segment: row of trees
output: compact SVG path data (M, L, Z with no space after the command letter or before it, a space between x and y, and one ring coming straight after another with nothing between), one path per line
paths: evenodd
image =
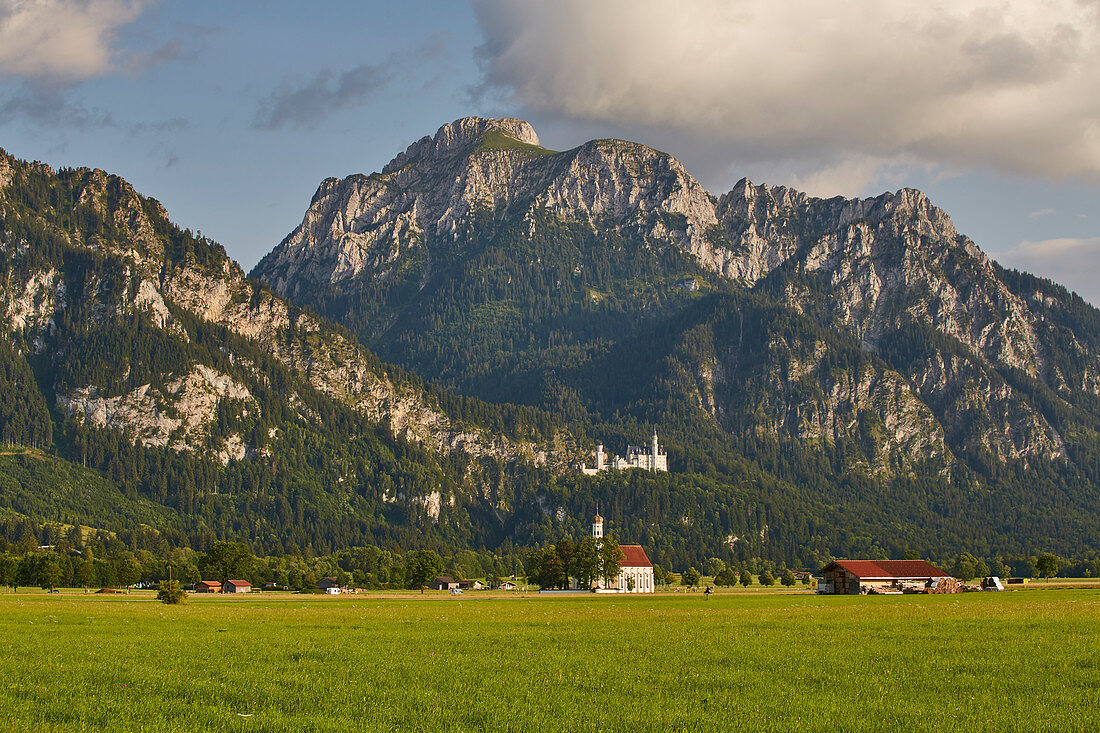
M577 543L567 538L547 547L533 550L527 554L528 579L545 589L568 589L573 579L579 588L589 588L596 584L611 585L620 574L624 553L612 535L608 534L599 541L589 536Z

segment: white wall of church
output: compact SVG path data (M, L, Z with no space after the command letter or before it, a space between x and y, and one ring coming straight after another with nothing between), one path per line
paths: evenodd
M651 593L655 592L654 583L654 575L652 567L624 567L612 587L624 592L645 593ZM633 590L630 590L630 584L628 579L634 579Z

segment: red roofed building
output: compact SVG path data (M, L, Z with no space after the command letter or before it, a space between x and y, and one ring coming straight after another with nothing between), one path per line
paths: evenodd
M924 561L918 560L835 560L821 569L825 580L819 584L819 593L846 594L857 594L865 592L874 586L884 587L891 586L899 587L905 584L914 584L935 585L941 583L941 579L954 579L947 573Z
M655 591L653 567L644 550L640 545L620 545L624 555L619 576L614 587L627 592L642 593L651 593Z
M655 593L655 586L653 566L641 545L619 545L624 555L619 576L604 590L616 590L622 592L645 593ZM593 535L599 543L603 540L603 518L597 513L593 523Z

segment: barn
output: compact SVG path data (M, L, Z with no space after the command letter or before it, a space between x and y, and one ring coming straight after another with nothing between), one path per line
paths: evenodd
M818 592L826 594L855 594L888 591L901 592L904 588L919 589L933 587L944 593L947 588L958 588L957 584L949 574L924 561L918 560L835 560L821 569L825 579L818 584Z

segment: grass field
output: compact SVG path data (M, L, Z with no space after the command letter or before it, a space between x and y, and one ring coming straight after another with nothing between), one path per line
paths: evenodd
M195 598L178 607L166 607L145 596L108 597L30 592L0 594L0 713L6 731L175 730L277 731L378 730L648 731L687 730L1094 730L1100 723L1100 590L1088 589L932 596L834 597L788 594L723 594L706 601L701 595L525 597L461 596Z

